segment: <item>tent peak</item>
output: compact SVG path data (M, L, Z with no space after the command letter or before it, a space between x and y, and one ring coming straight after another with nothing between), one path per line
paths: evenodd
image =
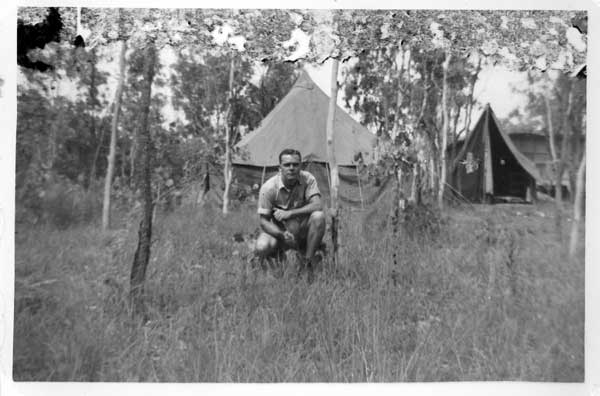
M313 81L307 71L303 68L300 73L292 88L293 90L294 88L313 89L316 85L314 81Z

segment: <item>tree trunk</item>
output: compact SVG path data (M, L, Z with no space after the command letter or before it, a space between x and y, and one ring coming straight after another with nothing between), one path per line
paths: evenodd
M48 136L48 141L43 145L48 149L46 159L42 153L44 148L40 147L39 160L40 158L40 166L47 171L51 171L54 165L57 153L57 143L58 131L62 123L64 113L59 110L57 111L59 105L58 101L59 93L58 75L56 71L52 75L53 77L51 83L53 87L50 94L50 108L54 110L55 112L50 125Z
M418 196L417 191L419 183L418 176L419 178L419 165L418 161L417 161L412 164L412 170L411 191L409 201L410 202L414 204L421 204L419 203L417 198Z
M90 75L89 98L90 110L89 114L91 122L90 133L96 145L96 147L90 168L89 183L88 187L93 187L96 176L97 161L98 159L104 136L104 129L102 129L100 138L98 140L97 136L96 115L94 111L96 108L97 95L96 78L96 74L97 70L96 65L97 62L96 51L92 49L90 64L91 68Z
M92 114L90 114L91 124L90 130L96 147L94 153L90 167L89 175L88 180L88 187L92 187L96 178L96 172L97 162L102 144L104 136L104 129L102 128L100 137L98 140L96 133L96 121L95 116L92 111Z
M207 195L210 189L210 183L209 164L207 159L204 164L204 170L205 168L204 176L200 184L200 190L197 197L196 201L196 205L202 206L204 203Z
M441 139L442 137L441 147L439 148L440 154L440 173L439 178L438 201L438 206L441 211L443 208L443 199L446 181L446 151L449 126L450 122L449 118L448 89L449 91L448 82L448 72L449 66L452 56L450 52L446 52L446 58L443 64L443 74L442 97L442 113L443 119L442 134Z
M46 161L41 166L50 172L53 168L56 160L58 149L57 150L58 142L59 130L63 122L63 113L60 109L55 116L50 127L49 137L48 144L48 153ZM56 109L55 105L51 105ZM39 158L42 158L41 154Z
M570 150L571 154L570 169L570 177L571 191L575 192L577 187L576 184L577 177L578 165L575 161L583 156L585 152L583 145L581 143L583 125L580 121L576 121L578 122L571 123L571 141ZM571 194L573 195L573 204L575 194ZM574 121L576 119L574 115L573 117ZM585 115L585 111L581 113Z
M432 149L429 154L429 187L430 193L427 195L430 197L432 196L435 190L436 178L436 167L435 158L434 160L435 154L433 149Z
M337 78L339 64L337 59L332 59L331 84L331 94L329 104L326 128L327 144L327 152L330 174L330 179L331 183L330 190L331 233L334 258L336 264L338 263L340 248L338 208L338 198L339 176L335 153L335 145L334 136L336 104L338 91Z
M475 73L471 77L469 88L469 94L466 106L465 122L463 130L457 134L457 138L460 137L462 131L467 135L468 135L471 120L473 104L473 100L474 86L477 80L479 72L481 71L481 57L479 57L478 64Z
M406 204L402 190L402 169L400 165L401 164L397 164L394 171L395 185L393 191L393 203L391 213L391 217L393 225L393 235L396 235L401 216L401 212L405 209Z
M574 205L574 215L571 232L569 250L569 256L573 258L576 250L579 237L579 230L581 222L584 202L583 197L585 181L585 152L579 166L577 174Z
M387 96L382 94L381 96L381 100L383 109L383 113L385 114L384 121L384 127L385 131L383 135L392 136L393 139L397 138L395 134L396 128L392 131L389 126L389 106Z
M413 97L412 92L411 69L411 49L408 45L405 54L406 52L406 59L403 58L403 72L399 82L399 94L397 108L397 113L399 118L401 115L401 108L405 98L407 99L406 108L410 109L412 106L412 101ZM404 78L406 81L403 87L403 82ZM404 91L404 87L406 87L406 91Z
M395 79L398 83L397 90L396 104L394 112L394 126L393 124L394 132L394 136L398 135L397 131L399 126L401 115L402 104L404 100L404 96L402 80L403 80L405 67L404 67L406 51L405 53L404 49L401 45L400 50L402 53L399 67L396 63L397 74Z
M555 135L552 120L552 111L548 97L544 97L546 112L548 135L553 166L552 168L554 175L555 199L555 223L559 242L562 241L562 220L561 216L562 206L562 185L561 181L562 175L562 171L556 150Z
M575 162L574 158L577 158L575 157L574 157L568 161L567 165L567 169L566 171L568 175L569 190L570 194L568 198L569 198L569 201L572 205L574 202L574 198L576 187L576 183L577 171Z
M150 254L152 227L152 202L151 179L151 149L152 145L150 131L148 123L152 92L152 84L155 72L156 52L154 42L150 41L146 44L144 64L144 84L142 90L141 118L137 136L140 165L138 173L139 177L138 184L142 192L143 201L142 208L142 216L138 233L138 244L134 255L134 259L131 270L130 283L130 299L133 304L134 312L141 313L145 312L143 301L145 276Z
M135 176L134 178L136 168L135 159L137 155L137 139L132 139L130 147L129 160L130 164L129 173L129 181L132 192L135 192Z
M233 87L234 75L234 68L235 66L234 61L235 59L232 53L231 60L229 78L229 87L228 102L225 120L225 150L224 173L224 180L225 186L223 196L223 200L222 213L226 216L229 212L229 194L232 176L231 153L231 134L232 124L231 120L232 116Z
M571 135L571 126L570 119L572 110L573 98L573 85L572 80L569 80L568 88L568 95L567 108L563 115L563 118L560 131L562 136L560 155L559 164L559 168L561 189L562 191L562 179L564 174L568 167L567 165L569 161L570 150L569 150ZM569 191L573 194L573 188Z
M417 153L415 161L413 165L413 176L411 188L411 192L410 201L415 204L421 204L421 188L422 184L420 176L421 174L419 157L419 153ZM427 93L429 86L427 81L425 81L423 86L424 92L422 100L421 107L418 117L414 125L415 131L419 131L421 122L423 119L427 105ZM420 150L424 150L423 146ZM407 75L411 75L408 72Z
M102 216L102 230L104 231L110 228L111 193L111 187L115 168L116 148L117 136L118 120L125 76L127 42L123 40L120 54L119 63L120 66L118 84L116 89L111 129L109 152L107 160L108 162L107 171L105 179Z
M126 176L125 172L126 156L126 151L124 147L123 138L121 144L121 150L120 148L121 154L120 169L120 173L121 185L124 186L125 176Z
M456 156L456 147L458 139L457 138L457 131L458 121L462 107L463 106L457 105L455 108L455 113L453 119L453 124L451 136L451 143L450 160L449 160L451 165L452 164Z
M553 163L557 163L557 155L555 141L553 125L552 118L552 111L550 103L548 98L544 96L544 101L546 112L546 121L548 132L550 151Z

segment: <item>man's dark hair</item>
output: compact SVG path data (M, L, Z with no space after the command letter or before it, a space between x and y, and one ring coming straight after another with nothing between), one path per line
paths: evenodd
M286 149L284 149L279 155L279 162L281 165L282 159L282 157L285 155L295 155L299 157L301 163L302 159L302 157L300 152L297 150L289 148Z

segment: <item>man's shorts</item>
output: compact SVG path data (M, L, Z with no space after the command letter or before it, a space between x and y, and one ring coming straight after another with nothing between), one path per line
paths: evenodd
M304 250L306 247L307 238L308 234L308 222L310 215L306 215L302 216L298 216L281 222L275 222L278 226L283 228L293 234L296 242L294 245L284 244L287 246L281 246L282 248L289 249L295 249ZM278 244L284 243L282 241L278 241Z

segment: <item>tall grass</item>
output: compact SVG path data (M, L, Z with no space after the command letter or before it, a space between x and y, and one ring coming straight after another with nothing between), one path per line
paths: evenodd
M531 381L583 381L584 285L583 251L575 262L566 260L554 237L552 219L540 215L546 208L514 206L483 207L454 209L444 218L433 213L407 218L395 236L386 222L386 211L346 212L342 223L343 247L338 267L327 257L313 284L296 276L292 254L281 277L249 266L247 244L233 242L233 233L251 234L257 229L254 209L244 207L224 219L220 213L186 208L157 216L146 288L150 320L144 323L131 317L126 302L129 271L137 235L137 223L124 223L121 229L103 234L93 225L77 225L61 231L50 226L17 229L16 245L14 380L108 381L237 382L526 380Z

